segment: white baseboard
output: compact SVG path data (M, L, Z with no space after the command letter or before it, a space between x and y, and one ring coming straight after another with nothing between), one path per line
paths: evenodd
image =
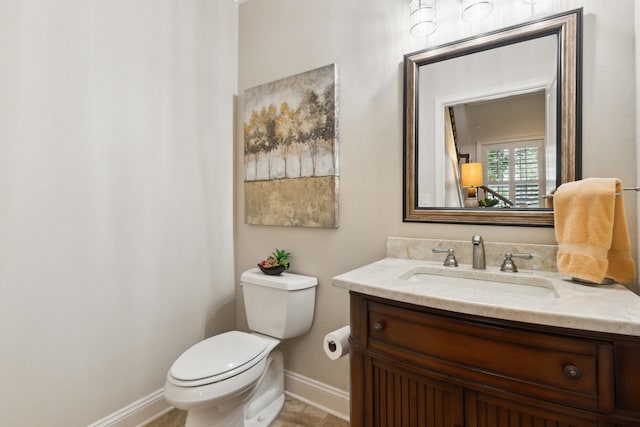
M296 399L322 410L344 420L349 421L349 393L331 386L293 372L285 370L285 393Z
M296 399L322 410L344 420L349 421L349 393L293 372L285 370L285 393ZM163 389L159 389L147 396L119 410L88 426L89 427L138 427L143 426L172 409L171 405L164 399Z
M173 408L164 398L163 389L160 389L147 396L123 408L88 426L89 427L136 427L143 426Z

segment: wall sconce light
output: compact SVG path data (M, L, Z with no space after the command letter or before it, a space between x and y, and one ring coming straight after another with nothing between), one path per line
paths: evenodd
M413 37L424 37L434 33L437 27L436 14L436 6L435 4L436 0L410 0L410 32Z
M482 163L463 163L461 166L461 185L463 188L467 187L467 197L464 202L464 207L477 207L479 206L477 198L477 187L481 187L483 184L483 172Z
M493 8L492 0L462 0L462 19L466 21L473 22L478 21L487 16L492 12Z
M437 28L436 11L436 0L409 0L410 6L410 32L413 37L425 37L435 32ZM470 22L476 22L488 16L493 10L493 0L460 0L462 4L462 20ZM537 3L541 0L522 0L523 3L532 5Z

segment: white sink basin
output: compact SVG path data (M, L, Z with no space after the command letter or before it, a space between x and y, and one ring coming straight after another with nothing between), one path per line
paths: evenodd
M445 287L449 290L455 289L461 292L484 292L488 293L517 295L542 298L558 298L559 296L551 280L543 277L522 273L514 273L494 272L483 270L475 270L453 267L438 267L425 265L412 268L401 275L400 279L433 287Z

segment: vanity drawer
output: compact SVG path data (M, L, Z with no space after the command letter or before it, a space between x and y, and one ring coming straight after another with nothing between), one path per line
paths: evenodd
M610 343L496 325L442 316L369 301L368 308L367 343L369 348L392 356L441 374L469 381L481 387L487 386L526 396L609 414L614 408L613 371L613 351Z

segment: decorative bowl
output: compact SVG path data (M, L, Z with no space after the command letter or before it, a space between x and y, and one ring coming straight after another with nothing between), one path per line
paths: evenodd
M283 265L279 265L272 267L267 268L262 266L261 264L258 264L258 266L263 273L269 275L279 275L283 273L286 269Z

